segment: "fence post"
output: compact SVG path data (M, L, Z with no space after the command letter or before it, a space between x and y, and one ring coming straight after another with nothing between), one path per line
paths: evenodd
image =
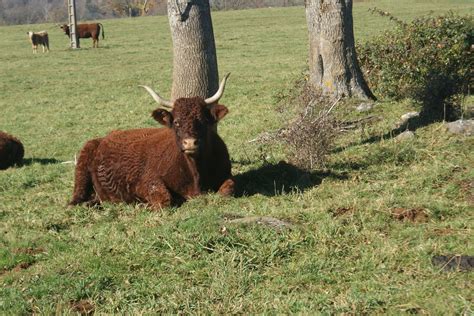
M76 29L76 23L77 25L76 18L76 9L75 0L68 0L68 16L69 20L70 40L70 45L72 49L80 48L77 36Z

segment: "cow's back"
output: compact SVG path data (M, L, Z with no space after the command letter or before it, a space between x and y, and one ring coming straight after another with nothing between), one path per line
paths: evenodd
M96 23L91 23L93 24L80 24L78 27L78 31L80 39L81 38L90 38L97 39L99 38L100 30L100 25Z
M170 152L170 147L172 148L175 142L173 133L170 129L162 128L151 128L149 129L140 129L121 131L113 131L103 139L97 149L92 167L93 173L93 179L96 190L102 200L119 201L131 202L137 199L136 187L144 177L156 178L165 175L169 166L160 166L173 160L169 158Z

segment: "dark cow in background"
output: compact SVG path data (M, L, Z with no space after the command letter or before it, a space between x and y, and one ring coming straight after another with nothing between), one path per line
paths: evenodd
M33 49L33 53L37 53L37 49L38 45L41 45L43 50L43 54L45 51L45 47L48 52L49 52L49 42L48 33L45 31L37 32L33 32L31 31L26 33L28 34Z
M92 23L88 24L80 24L76 25L77 42L77 46L80 47L79 38L92 38L93 42L93 47L98 49L99 43L99 36L102 27L102 39L104 39L104 26L100 23ZM65 34L70 38L70 27L66 24L64 24L59 27L65 32Z
M104 201L121 202L144 202L156 209L191 198L210 190L226 196L232 195L234 190L234 182L231 175L231 165L227 148L225 144L212 127L229 112L224 105L217 104L224 90L228 74L222 81L215 95L207 99L198 97L180 98L172 102L163 99L149 87L143 86L162 107L153 111L152 117L166 127L162 128L146 128L111 132L107 136L88 141L80 152L75 172L75 183L73 196L68 205L74 205L82 203L95 204Z
M0 170L6 169L16 164L21 164L24 154L24 148L20 140L6 133L0 131Z

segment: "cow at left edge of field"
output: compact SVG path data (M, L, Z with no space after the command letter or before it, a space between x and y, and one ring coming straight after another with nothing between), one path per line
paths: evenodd
M13 136L4 132L0 132L0 170L6 169L16 164L21 164L24 154L24 149L23 145L20 140Z

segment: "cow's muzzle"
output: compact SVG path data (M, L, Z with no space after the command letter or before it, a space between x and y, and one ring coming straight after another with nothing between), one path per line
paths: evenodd
M194 138L186 138L182 140L182 149L185 154L195 154L198 152L199 148L199 143L198 139Z

